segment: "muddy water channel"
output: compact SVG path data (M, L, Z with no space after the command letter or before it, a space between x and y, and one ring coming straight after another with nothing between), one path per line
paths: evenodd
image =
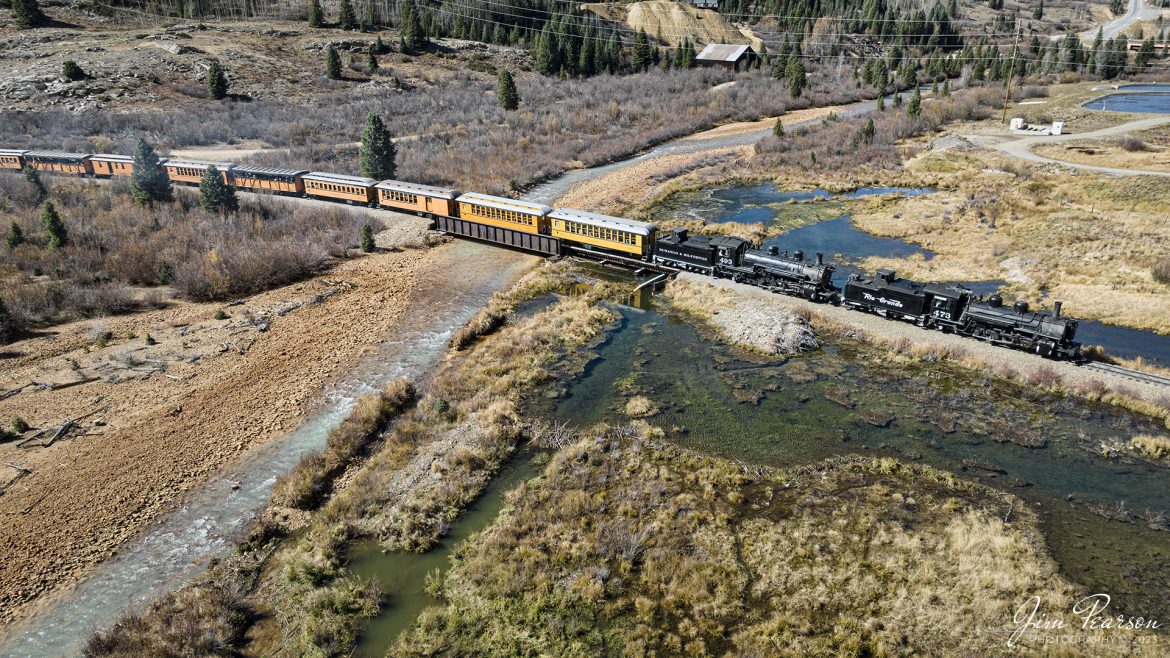
M839 454L879 455L926 463L1014 494L1036 508L1052 552L1066 574L1089 591L1109 593L1118 605L1135 613L1170 620L1170 532L1154 529L1144 515L1170 510L1170 469L1108 453L1102 446L1125 442L1132 434L1161 429L1150 420L1066 398L1038 395L942 364L892 365L879 360L872 348L850 342L831 342L821 351L791 359L755 357L711 339L692 325L656 311L624 311L621 327L612 334L582 377L561 384L565 394L542 404L544 412L580 425L624 421L623 407L631 395L646 395L663 409L649 421L665 430L667 440L704 452L748 462L780 466L807 464Z

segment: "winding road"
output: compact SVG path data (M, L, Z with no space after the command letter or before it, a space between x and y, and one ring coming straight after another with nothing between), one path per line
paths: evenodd
M1141 20L1154 20L1165 12L1163 10L1145 6L1145 0L1129 0L1127 12L1102 26L1080 33L1081 40L1092 42L1096 37L1099 30L1102 34L1104 39L1110 39L1125 32L1130 25Z
M1170 116L1157 116L1129 122L1089 132L1054 136L1029 136L1016 138L991 145L995 149L1005 154L1019 159L1033 162L1057 165L1116 176L1148 175L1161 176L1170 176L1169 172L1106 167L1069 162L1041 156L1031 151L1033 146L1121 135L1170 123Z

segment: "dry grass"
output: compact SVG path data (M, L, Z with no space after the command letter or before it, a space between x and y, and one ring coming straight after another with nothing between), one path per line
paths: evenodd
M986 168L1002 166L1003 161L989 153L955 155L945 153L914 161L909 165L926 173L942 160L955 166L935 174L934 185L943 191L910 199L891 199L862 203L854 216L855 225L872 234L915 242L936 253L933 258L866 259L865 268L891 267L907 277L923 280L1006 280L1008 296L1037 300L1046 291L1048 299L1064 300L1066 311L1073 316L1170 334L1170 288L1154 279L1153 270L1169 256L1170 228L1163 219L1170 208L1170 181L1149 177L1130 177L1125 180L1101 179L1091 175L1063 176L1017 164L1017 172L983 173Z
M625 414L631 418L646 418L654 416L660 412L660 408L657 403L650 399L640 395L632 397L628 400L625 406Z
M377 395L366 395L358 399L351 414L328 434L324 451L308 453L290 472L278 478L272 493L271 504L301 509L311 509L317 506L328 493L333 480L374 442L394 417L402 413L414 400L417 391L406 379L398 378L393 380Z
M1141 453L1150 459L1159 460L1170 456L1170 437L1164 436L1141 435L1133 437L1130 441L1130 447L1134 450Z
M553 456L542 478L521 485L508 495L509 510L485 531L455 549L453 566L437 584L444 606L428 609L392 650L393 655L596 655L613 652L643 655L1000 655L1013 611L1029 596L1040 594L1049 613L1064 616L1075 592L1043 549L1034 515L1012 497L961 481L950 474L886 459L844 458L792 471L768 472L690 453L656 441L635 428L600 429Z

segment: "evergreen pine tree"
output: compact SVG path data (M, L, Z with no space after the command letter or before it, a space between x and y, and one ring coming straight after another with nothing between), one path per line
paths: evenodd
M25 242L25 238L21 227L14 221L12 221L5 241L6 246L10 249L14 249Z
M872 117L868 119L866 126L862 130L862 136L867 143L872 142L876 134L876 129Z
M161 167L160 159L147 142L143 139L138 139L133 155L133 172L131 176L131 193L134 199L141 205L147 205L157 201L169 201L171 197L171 182L165 171Z
M497 98L501 107L505 110L513 110L517 109L519 101L516 85L510 72L506 69L501 69L498 79L497 90Z
M371 111L367 117L362 136L359 154L362 175L370 178L381 179L394 178L396 167L396 149L387 130L379 116Z
M64 246L68 243L68 237L67 230L60 216L56 210L52 202L46 201L42 209L41 220L42 225L50 237L46 245L47 249L57 249Z
M323 24L323 11L319 0L310 0L309 5L307 22L309 26L315 28L320 28Z
M651 63L652 57L652 49L650 45L648 36L644 29L639 29L635 37L632 55L632 64L635 70L640 71L645 71Z
M338 26L344 30L354 30L357 26L357 20L350 0L341 0L340 5Z
M40 177L39 171L27 163L22 170L23 175L26 180L34 189L35 194L33 204L40 204L47 198L49 193L48 189Z
M1040 0L1036 8L1033 13L1034 19L1039 20L1043 19L1044 11L1044 0Z
M18 28L23 29L33 28L42 25L47 22L47 18L43 13L40 8L38 0L11 0L11 8L13 20Z
M907 107L907 112L908 116L915 117L919 116L921 113L921 94L919 88L915 87L914 92Z
M883 89L879 94L876 100L876 110L880 112L884 112L886 107L885 102L885 92Z
M549 76L557 74L561 67L558 54L558 47L555 36L547 22L536 38L534 61L536 68L542 75Z
M950 93L950 84L949 80L945 80L941 90L941 97L949 97Z
M62 69L62 75L70 80L77 81L85 78L86 74L76 62L72 60L67 60L63 62Z
M789 85L789 89L790 95L794 98L799 98L803 92L806 85L806 70L800 57L791 57L789 63L786 75Z
M326 55L326 76L331 79L340 80L342 76L341 69L341 59L335 47L331 44L327 46Z
M773 135L776 137L784 137L785 133L782 121L780 118L777 118L773 128Z
M408 0L401 3L399 22L400 38L400 48L402 52L413 53L425 49L427 42L427 35L424 29L415 6L412 0Z
M376 54L376 44L371 43L367 50L367 68L371 73L378 70L379 66Z
M360 245L362 250L366 252L373 252L375 248L375 244L373 228L371 224L366 223L361 227Z
M236 211L238 207L238 201L234 187L226 183L221 172L213 165L209 165L202 176L199 187L199 200L200 206L209 212L227 213Z
M377 19L375 13L375 6L373 0L366 0L365 8L363 13L362 28L363 32L373 31Z
M220 100L226 97L229 84L226 75L217 61L212 61L209 68L206 81L209 95L213 99Z

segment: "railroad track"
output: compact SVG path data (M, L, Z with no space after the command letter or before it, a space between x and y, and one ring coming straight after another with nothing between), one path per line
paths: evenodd
M1170 387L1170 377L1161 376L1134 370L1112 364L1097 362L1089 362L1082 365L1085 368L1131 379L1137 381L1166 387Z

